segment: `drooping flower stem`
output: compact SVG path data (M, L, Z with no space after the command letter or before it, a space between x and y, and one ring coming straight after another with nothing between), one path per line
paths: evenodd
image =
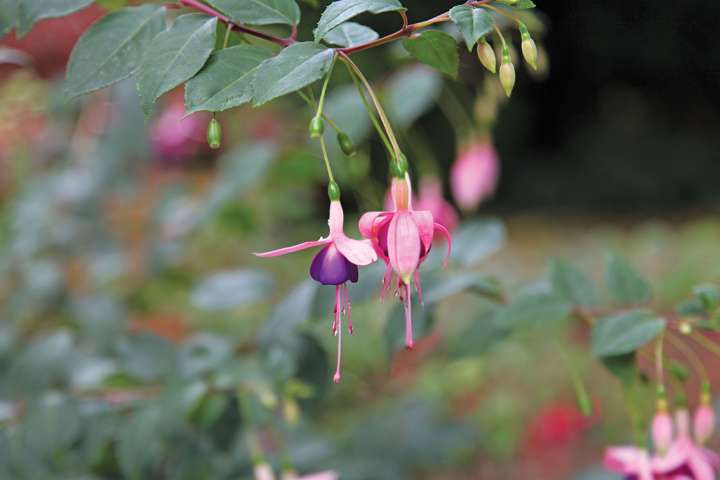
M565 364L569 374L575 391L577 404L582 414L587 417L591 415L593 410L592 402L582 379L582 376L579 369L562 343L558 341L556 344Z
M316 109L317 105L314 100L300 90L296 92L311 108ZM326 122L338 133L343 131L332 119L323 112L322 115L323 120Z
M701 333L695 331L691 336L691 338L702 345L706 349L718 357L720 357L720 346L717 345L710 340Z
M660 334L660 335L656 341L655 346L655 354L654 358L655 360L656 374L657 376L656 381L658 385L664 387L664 353L663 349L664 345L664 332Z
M401 156L401 151L395 135L387 116L369 82L362 72L357 66L346 54L341 52L340 54L343 60L346 64L359 79L363 84L371 99L379 116L391 144L394 155L394 161L399 163Z
M393 154L393 149L384 131L379 123L374 111L369 104L362 85L357 77L352 70L348 68L351 77L357 89L362 102L370 120L381 139L388 153L391 155Z
M325 141L323 135L319 139L320 144L323 158L330 183L335 183L335 179L332 170L329 158Z
M330 67L324 81L321 91L320 98L318 103L317 116L323 116L324 102L325 98L330 79L332 75L337 58L337 55L333 55L333 59Z
M666 337L670 344L680 352L691 364L696 372L700 377L702 381L708 381L709 379L708 375L703 363L694 351L680 340L676 339L669 331Z

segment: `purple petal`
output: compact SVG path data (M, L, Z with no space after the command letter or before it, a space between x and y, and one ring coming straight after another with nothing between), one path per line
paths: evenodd
M310 276L318 282L324 285L340 285L348 281L354 282L358 282L358 267L346 259L337 249L333 242L325 247L319 252L315 256L310 267Z

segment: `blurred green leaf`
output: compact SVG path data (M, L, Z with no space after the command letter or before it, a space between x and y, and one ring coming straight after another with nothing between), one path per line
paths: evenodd
M465 266L473 266L495 253L502 247L505 241L505 229L503 224L497 220L476 220L463 223L456 231L453 238L453 244L452 259Z
M239 24L260 25L282 24L291 25L297 25L300 21L301 15L300 8L294 0L246 0L239 2L236 0L209 0L209 3L227 15L235 22Z
M498 312L497 323L502 326L519 327L545 327L549 325L563 320L567 318L571 311L571 305L560 297L554 294L546 293L529 293L513 298L508 306L501 308Z
M201 71L193 78L187 82L185 90L185 101L187 113L202 111L220 112L249 102L252 98L252 84L255 73L261 63L271 57L272 52L264 47L249 45L239 45L214 52Z
M431 277L429 282L425 284L423 295L424 302L429 305L442 301L452 296L465 291L469 291L495 299L502 295L502 291L501 287L495 279L473 272L455 272L435 277Z
M313 280L306 280L298 285L293 291L288 294L282 302L278 304L268 320L264 324L259 337L261 343L266 346L272 344L274 340L281 340L283 336L292 335L296 334L295 330L301 325L305 324L308 320L311 313L313 304L318 286Z
M637 370L636 366L635 353L631 352L626 354L601 358L601 360L604 366L626 387L631 385L634 383L637 376Z
M442 77L433 69L420 65L415 65L405 68L393 74L386 84L383 94L387 111L394 124L407 129L422 115L429 111L435 104L441 92L442 86ZM407 91L413 91L414 95L407 95Z
M491 310L485 312L472 320L470 324L449 340L452 355L457 357L470 356L479 356L489 352L492 348L510 335L512 329L509 325L500 323L495 310Z
M34 24L38 21L44 19L62 17L89 6L93 0L17 0L17 36L21 37L28 33Z
M214 48L217 25L217 19L203 14L188 14L178 17L174 25L168 30L157 35L153 40L145 54L138 81L138 90L142 100L143 110L146 116L150 114L155 101L163 94L193 77L203 67Z
M71 366L71 361L73 356L74 342L72 335L66 330L57 330L51 333L39 335L30 340L28 344L14 360L11 365L8 376L2 380L16 393L24 393L35 392L53 385L61 385L67 382Z
M66 97L74 97L100 89L131 76L140 68L144 54L152 40L165 29L165 8L154 5L146 5L138 7L131 7L107 15L91 26L78 41L69 60L65 85Z
M646 303L651 300L652 293L651 288L647 281L638 274L623 258L616 255L609 255L607 262L607 271L606 276L607 286L611 297L619 303L625 305L637 305Z
M147 408L134 414L123 425L117 440L116 454L120 469L124 477L130 480L140 480L149 476L147 471L159 461L162 450L162 441L160 427L160 410L153 408Z
M388 12L406 10L398 0L339 0L333 2L326 8L322 14L318 24L314 31L314 38L316 42L325 38L327 34L341 24L362 13L367 12L377 14Z
M494 20L492 16L486 9L480 8L475 8L468 5L458 5L449 10L450 19L459 27L467 46L469 52L471 51L478 40L493 30Z
M48 457L69 447L76 442L80 433L81 425L77 407L69 401L58 395L51 395L34 403L29 409L22 426L23 437L26 445L34 454L43 457Z
M265 61L258 67L253 84L253 105L258 106L276 98L298 90L322 78L328 71L333 61L334 51L317 43L309 42L299 42L284 49L276 56Z
M245 269L219 272L211 275L200 281L191 294L191 303L196 308L211 311L219 311L235 309L258 301L267 297L272 293L273 277L266 271Z
M561 260L557 260L550 263L550 276L554 292L574 304L582 306L593 306L597 304L598 300L598 293L596 287L588 277L580 270L568 262Z
M593 356L598 357L610 357L630 353L651 341L664 330L666 323L664 319L658 317L652 312L645 310L635 310L598 320L593 328L591 341Z
M131 376L144 381L156 380L167 376L175 370L177 363L177 353L174 346L170 342L159 336L145 333L125 336L118 339L117 349L121 365Z
M0 36L3 36L11 30L17 23L17 11L16 4L17 0L0 0Z
M422 33L417 37L411 37L404 40L403 45L408 52L416 59L454 78L457 77L459 65L459 57L457 49L457 43L453 37L439 30L429 30Z
M327 43L343 47L351 47L369 42L379 38L379 34L370 28L355 22L344 22L328 32L324 39Z
M96 0L99 5L105 9L111 11L115 11L121 9L126 6L128 0Z

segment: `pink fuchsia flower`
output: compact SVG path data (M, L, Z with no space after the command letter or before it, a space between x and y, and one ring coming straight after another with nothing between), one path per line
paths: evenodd
M715 423L715 412L711 404L711 395L709 383L704 383L701 397L700 406L696 409L693 421L693 430L696 441L703 446L713 434Z
M420 187L420 193L415 203L418 210L425 210L430 212L433 216L434 221L445 227L448 231L452 233L458 225L458 217L454 208L450 203L446 201L443 195L442 186L438 178L432 177L426 177L421 180Z
M450 181L453 195L460 208L465 211L473 211L484 200L494 193L499 175L499 158L492 144L487 141L477 141L462 149L451 169Z
M657 412L653 419L651 427L651 433L655 449L662 454L666 453L673 441L673 421L667 410L667 401L659 398Z
M656 457L654 464L657 472L668 476L677 475L685 475L695 480L715 480L715 472L720 470L720 457L713 452L695 443L690 435L689 426L689 412L685 409L679 409L675 414L676 439L663 457Z
M314 280L324 285L332 285L336 286L334 317L332 328L333 333L338 339L337 364L333 379L335 383L339 383L341 376L340 371L342 339L342 314L346 315L348 322L348 329L352 335L353 329L350 314L350 303L347 282L357 283L359 274L358 267L368 265L377 260L377 255L369 242L352 239L346 236L343 229L344 215L340 200L331 200L328 224L329 228L329 235L316 241L309 241L296 245L267 252L254 254L263 258L280 256L311 248L322 247L320 251L316 254L311 264L309 274Z
M325 471L323 472L308 474L303 476L299 476L292 472L285 473L282 480L338 480L339 478L338 474L332 471Z
M275 480L275 476L273 471L269 464L263 462L255 465L253 471L255 480Z
M648 452L644 449L628 446L622 447L611 447L606 449L603 463L605 468L609 471L623 475L627 478L639 480L654 480L657 478L653 472L652 458Z
M396 293L404 303L406 329L405 340L408 350L414 347L412 328L411 287L412 282L422 301L422 295L418 268L426 258L430 251L436 230L445 236L448 242L446 262L451 250L451 235L445 227L435 222L432 213L428 211L417 211L412 208L412 191L409 176L406 172L403 177L393 177L391 184L393 211L384 211L368 212L361 217L359 227L361 234L371 241L378 255L385 263L387 267L380 297L384 297L391 285L394 274L397 278L396 285Z
M157 156L167 161L180 162L201 152L206 147L205 133L207 122L207 116L200 114L193 114L186 117L183 101L176 102L174 101L167 106L157 119L151 130L151 143L153 150Z

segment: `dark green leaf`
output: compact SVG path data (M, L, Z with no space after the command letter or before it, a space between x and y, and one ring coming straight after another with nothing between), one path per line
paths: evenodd
M94 24L84 33L73 50L68 66L66 84L66 96L72 97L91 92L110 85L133 75L141 66L143 54L153 38L165 28L165 8L152 5L146 5L139 7L132 7L109 14Z
M623 385L628 386L634 383L637 375L637 371L635 357L635 353L633 352L627 354L602 358L601 360L604 365Z
M264 62L257 68L253 85L254 98L253 105L259 106L273 99L300 89L323 77L328 71L333 61L334 50L312 42L301 42L284 49L280 54Z
M456 261L465 266L471 266L476 264L498 251L502 246L505 240L505 229L503 224L496 220L474 220L474 221L463 223L455 233L453 241L453 247L452 258Z
M271 275L265 271L255 270L234 270L214 274L202 280L194 289L191 296L191 302L195 308L211 311L218 311L229 310L241 307L267 297L272 292L273 280Z
M472 322L458 334L454 336L451 340L450 346L452 355L457 357L468 356L478 356L486 353L510 334L512 330L508 325L501 325L497 320L495 311L488 311L481 315Z
M561 321L569 316L571 309L570 305L564 300L556 295L545 293L529 293L513 299L509 305L499 310L497 320L498 324L502 326L521 326L525 327L536 326L543 327L549 324Z
M234 21L238 23L254 25L262 25L279 24L296 25L300 22L301 13L297 3L293 0L211 0L208 2L227 15Z
M186 84L185 97L186 108L188 113L205 110L215 112L219 112L249 102L252 98L252 82L258 66L273 55L271 51L263 47L248 45L239 45L218 51L211 56L208 62L200 72Z
M612 298L621 304L626 305L636 305L645 303L650 300L652 295L651 288L647 281L638 274L623 258L616 255L612 255L608 257L606 279L609 292Z
M428 30L417 37L405 39L403 42L405 49L414 57L420 61L454 78L457 77L459 65L459 58L456 40L451 36L438 30Z
M260 342L265 345L271 344L273 340L283 335L293 334L297 327L307 322L311 313L314 300L318 289L317 284L313 281L307 280L298 285L275 309L268 320L265 323L260 333Z
M610 357L630 353L651 341L664 330L666 323L664 319L657 317L654 313L644 310L635 310L599 320L593 327L591 342L593 355L597 357Z
M335 28L346 21L362 13L369 12L374 14L378 14L388 12L406 10L398 0L340 0L332 3L325 9L314 32L315 41L319 41L325 38L328 33Z
M29 32L35 22L44 19L62 17L86 7L91 4L94 0L16 0L18 12L17 21L17 33L19 38Z
M3 36L13 28L14 28L17 22L17 0L0 0L0 36Z
M424 292L424 300L426 304L430 305L446 299L447 298L465 291L470 291L491 297L496 299L501 293L501 288L495 280L475 272L466 272L462 273L454 273L433 278L426 285Z
M390 77L383 92L385 99L385 105L393 123L403 128L409 127L422 115L434 106L440 94L442 87L442 76L436 71L423 65L416 64L397 72ZM406 95L410 90L414 95Z
M339 25L327 33L324 40L330 44L345 47L351 47L369 42L379 38L379 34L372 29L363 25L353 22L346 22Z
M145 114L149 114L155 101L163 94L194 76L204 65L214 48L216 31L217 19L203 14L187 14L179 17L171 29L160 34L155 38L146 53L139 77L138 88L142 101Z
M58 395L52 395L39 402L33 404L29 410L23 424L23 437L29 449L38 456L49 456L70 447L80 435L80 420L76 406Z
M493 29L494 20L491 14L486 10L482 8L474 8L468 5L459 5L452 8L449 12L451 20L457 25L461 32L467 45L468 51L472 50L477 41L488 33Z
M550 264L550 276L554 292L569 301L577 305L584 306L592 306L597 304L598 300L598 294L595 286L589 278L580 270L571 264L562 260L554 261Z

